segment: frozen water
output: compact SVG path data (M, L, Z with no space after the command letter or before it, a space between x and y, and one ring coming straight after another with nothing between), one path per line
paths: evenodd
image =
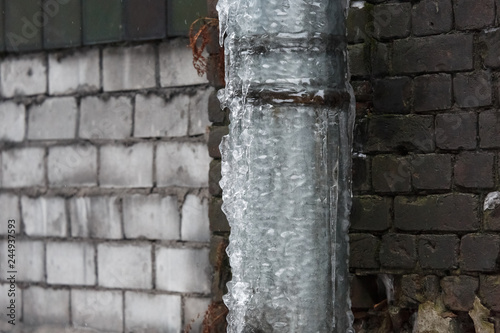
M344 22L347 3L324 0L218 0L221 36L225 36L226 88L218 92L222 105L230 108L230 134L221 142L223 206L231 227L230 244L227 250L233 274L224 300L229 309L228 332L235 333L265 332L294 333L352 332L348 280L348 235L350 200L350 169L352 130L354 113L352 91L348 83ZM349 98L332 103L328 96L345 96Z

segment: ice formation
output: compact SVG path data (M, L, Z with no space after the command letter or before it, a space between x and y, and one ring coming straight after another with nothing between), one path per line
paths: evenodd
M327 0L219 0L218 6L221 35L224 39L226 66L226 88L218 92L221 103L230 108L230 131L221 144L222 166L223 209L227 216L231 227L230 244L227 250L232 270L232 277L224 300L230 311L228 317L228 332L233 333L302 333L353 332L348 285L348 221L350 205L350 167L353 118L353 95L348 80L345 35L345 19L347 2Z

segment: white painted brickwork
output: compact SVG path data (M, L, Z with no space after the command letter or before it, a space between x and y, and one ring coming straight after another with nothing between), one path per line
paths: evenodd
M209 156L206 145L208 96L213 92L205 77L199 77L194 69L187 39L171 39L167 41L136 44L132 46L104 45L24 55L9 55L0 61L0 216L1 221L16 220L17 303L18 321L14 332L74 333L93 332L182 333L187 323L192 326L191 333L201 333L201 321L210 301L211 271L209 262L208 185ZM0 253L7 253L6 223L0 223ZM8 284L4 273L0 278L0 291L4 296ZM0 319L0 331L11 331L4 317ZM5 271L8 257L1 255L0 270ZM4 307L5 297L0 297L0 306Z

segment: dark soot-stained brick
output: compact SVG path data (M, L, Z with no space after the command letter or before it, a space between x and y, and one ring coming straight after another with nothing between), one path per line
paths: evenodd
M423 235L419 237L418 246L419 259L421 268L426 269L435 269L442 270L453 269L457 267L457 261L459 245L459 238L455 235Z
M408 36L410 32L411 3L390 3L388 4L382 4L374 6L373 13L374 36L379 39L383 39L400 38Z
M451 106L451 88L452 84L451 76L447 74L437 74L433 75L425 75L415 78L414 83L414 107L417 112L449 109Z
M492 91L491 78L489 73L484 71L479 72L467 73L457 73L453 81L455 100L458 106L467 108L470 107L475 107L491 105L492 101Z
M416 236L403 234L387 234L382 237L382 242L380 252L380 262L383 267L394 268L399 268L410 269L414 268L416 261Z
M372 181L374 190L378 192L407 192L411 190L411 177L410 164L406 157L400 157L392 155L378 155L372 159Z
M500 236L496 235L482 234L467 234L461 238L460 254L461 268L465 271L493 272L497 271L500 252Z
M371 196L355 196L353 199L351 211L351 230L376 231L382 231L388 229L391 223L391 217L390 213L391 205L391 199L387 197Z
M412 25L413 33L418 36L430 35L447 32L451 30L453 26L452 0L423 0L413 5L412 16Z
M415 155L411 162L412 166L412 181L414 188L422 190L431 190L433 189L438 190L449 189L451 184L452 167L451 162L451 155L445 154L427 154L423 155Z
M471 112L455 112L457 113L441 114L436 115L436 144L438 148L451 150L464 149L473 149L476 147L477 125L477 117L475 113Z
M482 300L488 308L494 311L500 311L500 275L481 275L480 278L480 293Z
M478 278L464 275L458 276L450 276L444 277L441 281L441 287L443 291L443 300L445 304L450 310L459 311L468 311L472 308L476 293L478 291L479 283Z
M487 110L489 111L484 111L479 114L479 126L480 148L500 148L500 110Z
M374 97L373 101L374 105L374 112L379 113L409 113L411 97L411 79L407 77L399 77L397 78L392 78L376 80L374 86Z
M492 153L482 152L462 152L457 157L454 169L455 183L460 186L468 188L492 188L494 185L494 172L493 168L494 162L494 156Z
M477 29L483 28L493 24L495 16L495 7L494 0L476 0L472 1L468 0L454 0L454 7L455 25L458 30Z
M378 251L380 242L378 238L370 234L358 234L350 234L350 253L349 264L351 268L371 269L375 269L379 267L378 258Z

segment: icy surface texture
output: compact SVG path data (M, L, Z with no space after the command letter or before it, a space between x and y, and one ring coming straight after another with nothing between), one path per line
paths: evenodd
M231 109L230 134L221 142L223 206L231 227L230 243L228 250L233 277L224 300L229 309L228 333L295 333L353 332L348 285L348 235L350 200L350 168L352 129L354 117L352 92L347 82L344 23L346 3L327 0L219 0L218 7L222 31L225 35L226 69L226 89L219 91L220 102ZM327 102L327 96L348 96L347 100L338 99L338 103Z

